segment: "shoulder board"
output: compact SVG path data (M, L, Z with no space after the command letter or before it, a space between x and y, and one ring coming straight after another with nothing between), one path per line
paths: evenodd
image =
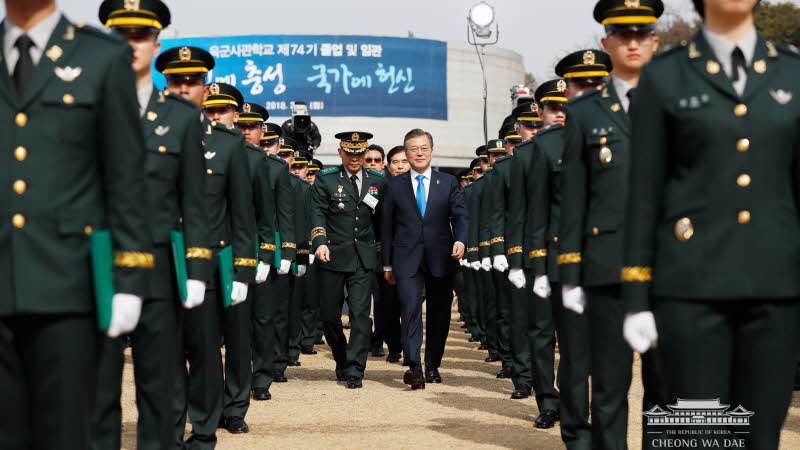
M501 162L509 160L513 158L513 155L506 155L502 157L497 159L495 162L495 164L499 162Z
M187 106L194 110L200 111L196 104L185 98L181 95L174 95L167 91L161 91L161 93L167 101L173 102Z
M219 122L211 122L211 123L215 130L216 130L222 131L229 134L234 135L239 131L234 129L236 128L231 129Z
M385 178L385 175L382 173L373 169L369 168L367 168L366 171L371 174L374 175L378 176L382 178Z
M791 44L775 44L774 47L782 54L795 57L800 57L800 52L797 47Z
M532 146L535 138L534 136L534 139L527 140L521 142L516 145L515 149L522 148L530 146ZM538 133L537 132L537 136L543 132L543 130Z
M262 153L264 153L262 149L246 141L245 142L245 148L247 148L250 150L256 151Z
M568 104L571 105L584 101L585 99L592 98L600 94L603 89L590 89L585 91L580 95L574 98L569 100Z
M657 54L654 58L659 58L667 55L676 53L687 48L688 48L689 42L690 41L684 40L679 43L674 44L667 47L662 51Z
M558 124L554 124L544 129L537 134L537 137L539 137L553 132L564 128L564 125Z
M325 169L322 170L318 173L321 175L326 175L330 174L337 173L339 172L339 168L337 165L336 167L332 167Z
M281 158L277 156L272 154L268 154L268 159L272 160L273 161L279 162L283 164L288 164L286 161Z
M104 27L100 28L82 23L73 25L76 31L76 32L99 38L117 43L128 43L121 33L114 32L112 29Z

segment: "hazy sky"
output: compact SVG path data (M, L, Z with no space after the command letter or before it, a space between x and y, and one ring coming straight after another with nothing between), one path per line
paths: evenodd
M173 16L173 27L181 33L238 35L243 34L358 34L407 37L410 30L417 37L465 43L467 10L480 0L287 0L167 0ZM495 7L500 30L499 46L516 51L523 56L526 68L540 80L552 77L555 61L568 52L595 42L603 28L592 19L592 11L597 0L486 0ZM100 0L58 0L60 7L72 20L98 24L97 13ZM694 14L690 0L665 0L668 11L688 16ZM0 13L4 14L4 7L0 4ZM799 4L800 0L790 0Z

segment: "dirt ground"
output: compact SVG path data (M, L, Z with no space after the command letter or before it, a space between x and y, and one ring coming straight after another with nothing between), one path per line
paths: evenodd
M532 423L537 414L535 399L511 400L512 382L495 378L501 363L484 363L486 352L477 350L477 344L468 342L454 311L445 357L440 370L444 384L428 384L425 390L412 392L402 383L403 367L398 364L387 364L383 358L369 358L363 389L349 390L335 381L333 360L327 345L317 346L319 355L301 356L302 366L287 369L288 383L274 383L271 389L272 401L252 402L246 420L250 427L249 434L233 435L218 429L218 449L253 449L410 448L525 448L538 449L563 448L558 426L548 430L537 430ZM122 400L123 408L123 449L135 449L136 410L130 353L126 359ZM637 357L634 368L634 383L631 389L628 443L631 449L640 449L642 387L640 381L640 364ZM781 448L800 449L800 394L795 394L782 435Z

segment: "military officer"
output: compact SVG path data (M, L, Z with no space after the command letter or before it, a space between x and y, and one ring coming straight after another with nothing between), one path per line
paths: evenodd
M702 30L684 43L656 57L642 72L631 109L633 133L625 260L622 275L626 315L623 329L626 339L636 351L651 353L656 342L664 359L665 377L670 380L668 398L716 398L750 417L746 434L738 434L748 449L777 449L790 399L800 331L798 316L800 284L794 275L800 265L797 164L800 141L797 131L800 115L799 91L800 56L795 51L765 39L755 28L753 14L757 0L734 2L707 0L693 2L705 20Z
M170 10L159 0L145 0L136 5L120 0L107 0L100 6L99 15L100 21L121 32L133 48L140 119L144 129L146 156L145 162L149 226L154 242L155 267L150 282L150 293L143 305L141 320L131 337L138 408L137 447L144 449L166 448L173 445L174 417L170 414L174 361L177 350L177 303L188 309L198 306L204 299L206 281L210 276L212 254L208 240L208 218L205 200L205 162L201 144L202 132L198 107L182 97L158 91L153 84L150 66L160 47L158 33L170 24ZM99 375L92 427L92 448L103 449L121 448L121 394L124 339L104 338L100 352ZM183 238L180 247L186 250L181 254L173 254L171 240ZM173 268L178 258L186 268L186 274L178 275ZM141 23L141 17L150 17L149 23Z
M296 254L295 229L294 221L295 205L291 176L286 162L277 156L282 133L279 125L268 122L263 124L264 135L260 140L262 148L266 153L269 175L268 179L275 206L273 230L275 230L274 245L267 242L260 244L260 253L267 259L274 258L274 270L269 271L268 282L257 286L252 318L253 338L253 399L261 401L271 399L270 387L273 381L286 383L285 364L282 371L277 365L278 331L281 327L281 308L287 307L290 302L293 277L289 272Z
M306 297L304 301L303 319L302 323L303 335L301 342L301 354L314 355L318 352L313 345L323 344L322 338L323 332L321 324L319 320L319 288L316 282L316 265L314 265L314 254L309 251L309 263L306 276ZM323 167L322 162L316 159L311 159L309 163L305 179L313 186L318 173Z
M473 242L468 242L461 263L464 281L464 297L459 299L459 303L463 303L466 327L470 336L468 342L482 342L484 338L482 319L479 312L481 297L474 270L472 269L470 259L477 260L478 244L475 240L477 235L469 234L469 239ZM465 205L474 204L472 189L468 189L474 182L482 176L482 171L479 157L471 162L469 171L465 171L463 176L466 184L462 187ZM475 215L467 208L471 219ZM474 229L470 224L470 234Z
M570 55L557 66L556 73L569 81L582 76L606 76L613 61L614 75L601 90L586 91L568 104L562 175L562 204L560 232L559 278L562 283L562 302L565 308L582 314L587 304L591 342L603 344L591 345L592 401L592 446L598 448L619 448L626 445L628 415L627 398L631 380L632 353L621 334L624 311L621 295L620 275L625 230L623 226L628 188L631 125L627 114L630 95L638 80L639 71L659 47L654 25L664 9L661 0L624 1L620 0L602 0L595 6L595 19L605 26L606 34L603 44L611 61L604 61L607 54L589 50Z
M123 38L72 23L60 13L54 0L34 2L7 2L0 37L3 58L0 74L0 113L3 118L0 136L4 155L0 199L4 206L0 226L0 277L3 293L0 298L0 397L4 402L0 416L0 445L10 448L57 449L88 449L90 422L95 387L97 330L99 324L111 338L135 329L154 261L145 214L145 145L139 122L131 49ZM116 292L110 300L100 295L93 302L90 257L90 247L108 262L108 270L97 266L96 279L112 279ZM104 228L114 236L107 256L96 243L104 238ZM110 308L110 324L104 313Z
M385 181L382 173L362 167L365 150L372 135L364 132L344 132L335 135L340 141L339 155L342 160L342 165L321 171L312 189L311 240L316 262L319 266L318 281L325 288L321 293L321 316L324 326L326 339L331 348L336 364L336 376L338 381L346 381L346 387L350 389L361 388L371 335L370 310L370 294L374 269L377 265L376 248L376 221L380 214L378 210ZM349 343L345 338L342 328L341 317L345 287L347 288L351 330Z
M252 204L253 198L247 156L242 150L243 138L240 133L202 115L202 140L206 169L206 199L209 216L210 238L214 260L218 267L206 288L205 301L197 308L185 312L180 316L177 373L174 389L175 413L174 437L180 446L185 445L191 448L212 448L216 442L215 430L221 418L223 405L223 377L221 356L220 305L237 305L247 298L248 283L254 282L256 261L253 240L256 230ZM206 87L203 82L206 75L214 66L214 59L207 51L194 47L175 47L161 53L155 63L156 69L165 75L168 91L176 95L182 95L198 106L206 108L213 105L233 105L235 98L219 93L219 87ZM192 433L184 445L183 436L187 412L192 424ZM189 364L188 374L186 368L186 360Z
M300 366L299 356L301 352L302 328L303 315L306 305L309 259L309 240L310 232L309 223L311 199L311 184L305 180L311 153L295 150L293 162L289 167L295 190L295 234L297 242L297 250L293 273L295 277L289 309L288 326L288 366Z

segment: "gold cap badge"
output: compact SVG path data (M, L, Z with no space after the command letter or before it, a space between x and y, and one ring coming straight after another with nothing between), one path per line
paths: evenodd
M357 141L361 138L360 137L358 133L353 133L350 140Z
M531 102L530 110L534 113L538 113L539 112L538 105L536 102Z
M594 65L596 60L594 51L585 51L583 55L583 64L588 65Z
M566 82L563 80L559 80L557 83L557 90L560 92L564 92L566 89Z
M182 47L179 51L179 57L180 61L189 61L191 58L191 51L192 50L187 47Z
M245 103L243 106L243 112L246 113L250 113L251 111L251 106L249 103Z
M216 83L210 85L209 91L211 95L219 95L220 91L219 85Z
M284 145L284 138L280 137L282 138L279 138L279 145Z
M140 8L140 0L125 0L124 4L124 8L127 10L139 10Z
M624 3L626 8L639 8L640 6L640 0L625 0L625 2Z

